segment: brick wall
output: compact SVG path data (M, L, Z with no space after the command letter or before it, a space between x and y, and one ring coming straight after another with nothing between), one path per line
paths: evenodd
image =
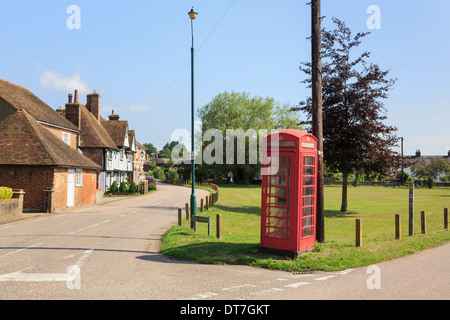
M83 170L83 187L76 187L75 200L75 204L77 207L82 206L91 205L96 203L97 181L97 175L96 171L92 170Z
M104 156L103 149L101 148L83 148L83 155L90 159L103 168L104 168Z
M94 170L83 170L83 187L75 187L75 207L79 207L88 205L92 205L96 203L97 183L97 172ZM54 190L54 204L57 210L60 209L67 209L68 176L68 169L57 168L59 169L55 169Z
M70 145L72 148L77 149L78 147L78 135L74 132L68 130L60 129L50 126L44 125L43 126L51 131L58 139L63 140L63 133L65 133L69 134L70 138Z
M52 187L53 183L53 168L41 167L13 166L0 166L0 185L15 189L21 189L25 192L23 208L25 210L42 212L44 210L45 202L45 195L44 190L48 187Z
M67 201L68 173L68 169L56 168L58 169L55 169L53 189L54 189L54 205L57 210L60 209L67 209Z

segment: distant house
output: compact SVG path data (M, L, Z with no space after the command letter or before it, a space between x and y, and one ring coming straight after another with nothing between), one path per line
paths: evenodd
M104 120L101 121L102 126L104 127L114 142L118 151L112 149L108 150L106 157L106 170L105 185L108 189L115 180L119 184L122 182L126 182L127 177L131 180L133 172L133 154L136 152L134 144L134 138L130 139L129 132L128 121L121 121L119 115L115 114L113 109L108 121Z
M415 154L416 155L406 156L404 157L410 160L411 160L413 165L415 164L426 165L437 159L442 159L450 163L450 150L449 150L447 155L422 155L421 151L417 150ZM410 176L411 174L411 168L405 168L405 172L407 172Z
M68 120L80 130L79 149L84 155L99 165L102 168L98 175L98 188L105 192L110 185L111 181L109 174L111 171L107 164L109 160L109 155L119 153L119 149L101 122L100 109L100 95L97 93L87 95L87 100L86 105L79 103L77 90L75 93L75 100L72 101L73 96L69 93L69 100L64 109L60 108L56 110L61 116Z
M134 138L135 142L135 148L136 152L134 153L133 164L133 172L132 181L134 181L137 185L140 181L145 179L145 175L144 166L148 161L148 159L147 148L136 140L135 138L135 134L134 130L130 130L129 132L132 137Z
M32 211L50 211L94 204L100 200L97 188L97 176L100 166L77 151L78 140L80 133L79 129L70 122L60 116L51 108L27 89L0 79L0 184L14 189L23 189L25 192L23 208Z

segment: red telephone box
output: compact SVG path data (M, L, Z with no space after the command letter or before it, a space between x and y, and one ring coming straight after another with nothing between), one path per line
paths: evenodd
M285 255L291 257L296 257L301 253L310 250L315 246L316 228L317 163L318 156L317 145L317 140L313 135L297 130L283 130L270 135L264 138L263 154L262 193L261 218L261 237L260 250L266 252Z

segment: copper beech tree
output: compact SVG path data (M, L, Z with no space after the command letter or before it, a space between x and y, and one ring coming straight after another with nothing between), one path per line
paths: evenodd
M391 149L397 145L398 138L395 133L398 128L382 123L387 119L386 112L382 100L387 98L389 90L393 87L395 80L389 78L389 71L383 71L377 64L369 63L370 53L365 51L352 58L363 38L370 33L359 33L354 36L345 23L333 17L336 28L330 31L325 29L322 30L323 129L324 147L324 161L329 171L342 172L343 178L342 199L341 212L348 212L347 192L348 178L350 174L356 171L368 174L375 172L385 176L389 175L391 170L399 167L401 159L400 155ZM291 110L304 112L307 120L301 124L311 124L312 114L312 101L310 97ZM301 63L300 69L308 76L304 82L311 88L311 62Z

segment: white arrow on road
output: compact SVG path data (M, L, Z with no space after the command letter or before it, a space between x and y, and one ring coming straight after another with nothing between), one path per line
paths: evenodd
M67 285L72 288L78 284L73 285L73 282L79 282L80 272L80 268L83 263L86 259L95 249L91 249L84 252L83 256L78 260L76 264L68 267L66 273L23 273L22 271L10 273L8 274L0 275L0 282L67 282Z

